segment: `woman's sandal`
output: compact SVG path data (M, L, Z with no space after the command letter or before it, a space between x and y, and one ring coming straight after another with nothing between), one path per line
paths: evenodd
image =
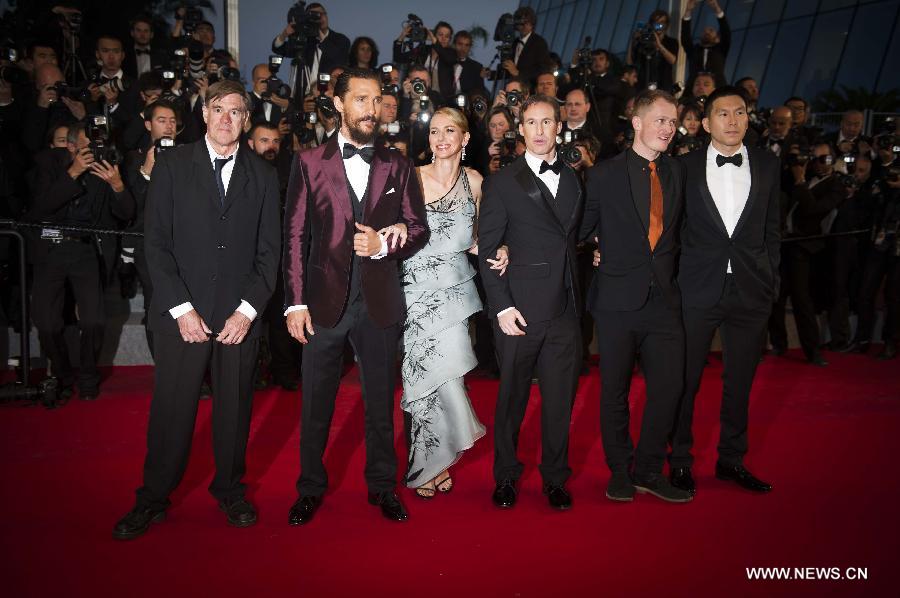
M432 480L428 484L415 488L415 494L419 497L425 500L429 500L433 498L436 494L435 487Z
M454 485L453 481L452 476L448 473L447 477L440 482L435 484L435 488L442 493L448 493L452 490Z

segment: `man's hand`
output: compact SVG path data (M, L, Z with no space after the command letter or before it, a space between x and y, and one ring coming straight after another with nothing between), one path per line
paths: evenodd
M177 318L180 333L184 341L190 343L201 343L206 342L209 338L211 331L196 310L193 309Z
M309 341L305 334L314 335L314 331L309 310L307 309L300 309L288 313L286 317L286 324L290 335L303 344L308 344Z
M205 101L206 92L209 86L207 77L203 77L195 80L196 90L198 96L201 101Z
M91 96L91 102L97 102L100 97L104 93L100 89L99 84L93 83L88 86L88 90Z
M280 107L283 111L287 109L289 105L289 100L287 99L281 98L273 94L269 99L272 104Z
M156 150L155 146L149 149L146 153L144 162L141 169L143 173L149 176L152 172L152 170L155 164L155 156Z
M48 108L53 102L58 100L58 95L53 85L45 85L39 92L37 103L40 108Z
M288 123L286 117L282 117L279 121L278 126L279 133L286 138L291 133L292 129L290 123Z
M511 60L504 60L501 66L512 76L514 77L519 75L519 71L515 63Z
M119 90L111 82L102 93L106 97L106 102L110 107L118 103Z
M404 247L408 237L407 225L403 223L397 223L387 227L385 227L378 231L378 234L383 236L384 240L389 245L391 249L395 249L399 240L400 248Z
M526 333L518 327L517 323L524 327L528 326L520 312L517 309L513 308L498 316L498 323L502 331L506 334L512 336L522 336Z
M693 11L696 7L698 2L698 0L688 0L685 9L685 13L688 14Z
M490 269L500 271L499 276L503 276L509 263L508 247L504 245L498 248L495 259L487 258L485 261L491 265Z
M240 344L244 339L250 327L251 321L248 317L239 311L235 311L226 321L221 331L218 335L215 340L227 345L233 345Z
M594 237L594 241L598 246L593 252L593 256L592 265L597 268L601 262L601 253L599 249L599 241L598 237Z
M105 161L99 162L94 162L90 165L91 173L109 184L113 191L117 193L124 191L124 185L117 165L112 165Z
M793 164L790 168L795 184L800 184L805 182L806 172L806 164Z
M75 156L73 163L70 166L67 171L69 175L72 179L76 179L88 170L89 170L94 161L93 155L89 147L85 147L78 151Z
M358 223L354 223L358 231L354 236L354 250L356 254L362 257L369 257L377 254L381 251L382 245L382 240L377 231L371 227Z

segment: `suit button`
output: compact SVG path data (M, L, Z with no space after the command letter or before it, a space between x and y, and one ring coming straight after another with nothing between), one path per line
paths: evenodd
M227 247L223 244L221 244L217 246L217 249L222 250L226 248Z

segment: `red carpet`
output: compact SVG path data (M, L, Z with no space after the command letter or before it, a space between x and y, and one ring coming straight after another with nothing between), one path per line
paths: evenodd
M388 522L366 502L363 478L363 415L355 370L345 378L338 401L327 460L332 486L314 523L293 529L285 523L298 471L299 396L273 390L256 394L248 469L250 495L260 511L259 525L248 529L230 529L206 489L212 474L209 401L201 405L191 463L165 523L153 526L144 538L124 543L111 540L111 526L131 506L140 477L152 376L150 367L118 368L111 372L96 403L74 401L54 411L7 404L0 409L3 491L0 500L0 540L4 596L546 596L897 596L900 583L895 567L900 549L900 485L895 458L900 421L900 363L831 354L832 367L817 369L792 358L767 358L760 368L752 399L749 467L776 487L770 496L753 496L712 477L718 428L721 362L711 357L696 415L698 497L689 505L669 505L643 495L631 504L613 504L602 496L608 478L599 437L597 370L582 378L573 418L571 448L573 511L551 513L539 491L539 412L533 400L522 431L520 453L527 464L518 506L510 512L499 512L490 503L492 443L490 437L497 381L474 377L469 380L473 402L490 433L454 468L454 492L426 503L403 491L412 518L405 525ZM747 567L866 567L867 580L748 581ZM643 381L637 377L631 393L637 406L643 405Z

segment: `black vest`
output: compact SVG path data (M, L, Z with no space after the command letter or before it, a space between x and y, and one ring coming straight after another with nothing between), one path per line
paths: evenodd
M370 196L370 188L368 183L362 200L359 200L345 172L345 178L347 183L348 193L350 200L355 222L364 224L364 207ZM360 296L361 290L361 278L360 257L354 251L351 262L351 266L350 289L348 297L348 305L353 303Z

